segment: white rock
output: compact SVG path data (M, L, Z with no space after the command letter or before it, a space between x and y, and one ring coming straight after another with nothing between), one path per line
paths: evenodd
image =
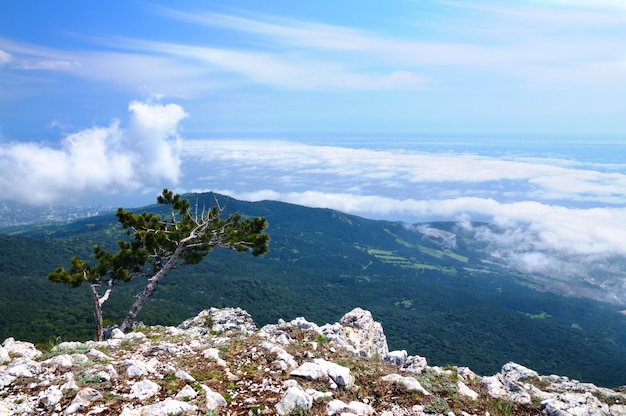
M327 391L323 392L313 389L306 389L305 391L313 400L313 402L324 401L326 401L332 398L332 393Z
M328 416L331 416L341 412L347 407L347 404L341 400L337 399L336 399L329 401L326 406L326 412Z
M23 356L14 360L7 366L6 373L11 376L18 377L32 377L41 372L41 365L37 362L29 358Z
M175 398L179 399L183 399L187 398L192 399L196 397L198 393L195 389L188 385L186 385L176 394Z
M104 361L108 361L112 360L112 358L106 354L96 349L92 348L87 354L91 358Z
M327 374L333 382L334 382L341 388L350 388L354 386L355 379L350 373L350 369L334 363L321 359L315 359L314 361L323 368L324 368Z
M513 381L518 381L523 379L537 377L539 376L537 372L521 365L511 362L510 362L503 365L501 372L502 376L507 379Z
M316 380L321 381L329 379L339 387L342 388L351 388L354 384L354 377L350 374L350 370L346 367L341 366L335 363L330 362L323 359L316 359L312 362L306 362L296 369L291 372L291 376L304 378L310 380Z
M4 388L4 387L9 385L13 383L17 378L18 377L12 376L10 375L5 372L4 374L0 374L0 388Z
M138 378L146 375L150 373L157 373L153 366L151 362L147 362L140 360L127 360L121 363L128 366L126 373L129 378Z
M405 350L399 350L395 351L390 352L384 357L385 361L389 362L391 364L396 365L400 367L403 367L407 359L408 355L407 351Z
M348 410L355 414L360 415L367 415L365 416L373 415L375 414L375 410L369 405L364 403L355 401L351 401L347 406Z
M153 381L149 380L142 380L142 381L135 383L131 386L131 392L130 397L139 399L140 400L144 400L155 395L160 391L161 387Z
M274 362L284 371L288 372L298 367L298 365L296 361L292 355L286 352L283 348L278 345L274 344L270 342L264 342L259 346L267 352L276 354L277 358Z
M220 394L214 391L207 386L202 384L203 391L205 392L206 401L206 405L207 409L212 410L225 406L228 404L224 397Z
M141 408L140 416L165 416L179 414L195 414L197 411L197 406L181 401L167 398L166 400Z
M194 382L195 380L196 379L186 372L182 370L178 370L175 374L176 377L187 382Z
M9 351L5 348L1 346L0 347L0 364L7 363L10 361Z
M256 326L248 312L239 308L226 308L222 309L212 308L209 310L203 310L195 317L185 321L178 327L182 329L188 329L192 327L196 327L207 328L214 332L222 332L232 330L240 331L246 333L250 333L256 330Z
M78 392L69 406L65 410L63 414L66 415L70 415L75 413L89 406L91 402L102 399L102 394L96 390L92 388L83 388Z
M381 378L382 380L395 383L401 384L411 391L416 391L420 392L425 395L430 395L430 393L425 389L423 387L419 382L419 381L412 377L405 377L398 374L390 374Z
M368 357L375 357L373 356L385 357L389 352L385 334L384 334L382 326L379 322L375 322L372 317L371 312L360 308L356 308L343 316L339 322L345 328L347 337L356 349L363 349Z
M613 416L626 416L626 405L618 404L610 406L610 414Z
M545 400L541 402L542 413L548 416L575 415L576 416L607 416L611 415L609 407L606 403L602 403L594 396L590 392L584 393L566 393L558 394L552 399Z
M427 367L427 362L426 358L417 355L413 356L408 356L402 368L405 371L414 374L421 374L423 370Z
M33 344L28 342L16 341L11 337L4 340L1 347L5 348L8 353L12 355L32 359L41 357L43 353L35 348Z
M325 368L324 368L315 362L306 362L291 372L290 376L299 377L309 380L324 380L328 378L328 375Z
M61 390L59 386L54 385L49 387L44 391L39 394L39 401L44 407L49 408L54 407L60 401L63 396L63 392Z
M460 380L458 380L457 383L457 390L458 394L462 396L467 397L473 400L477 400L479 394L471 389L464 383Z
M312 406L312 398L298 385L289 387L282 397L279 403L275 405L276 410L279 415L286 415L291 413L294 409L299 408L310 410Z
M506 400L516 403L523 404L528 404L532 403L531 395L518 383L501 377L501 375L494 375L496 376L483 377L482 381L487 387L489 395L495 398Z
M63 379L67 381L61 386L61 391L78 391L79 389L78 385L76 384L74 374L70 372L67 372L63 377Z
M307 321L304 317L298 317L290 321L288 325L292 327L298 328L307 331L312 331L321 334L322 332L319 326L316 324L312 322Z
M51 367L55 371L58 369L64 369L71 368L74 363L74 358L68 354L63 354L51 358L42 362L42 366Z
M113 329L112 330L110 336L111 339L122 339L126 338L126 334L120 329L119 328L115 328Z
M219 356L219 350L216 348L208 348L202 352L203 357L207 359L211 359L215 360L217 365L221 367L227 367L228 364Z

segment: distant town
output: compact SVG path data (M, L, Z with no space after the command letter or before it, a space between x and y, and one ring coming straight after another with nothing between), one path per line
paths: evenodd
M64 222L97 215L112 211L112 207L101 206L95 207L85 207L76 205L68 206L53 205L39 206L35 206L11 202L0 202L0 228L5 228L38 223L57 222Z

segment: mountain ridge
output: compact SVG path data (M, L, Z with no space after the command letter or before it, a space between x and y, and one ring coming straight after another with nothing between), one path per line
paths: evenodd
M440 365L463 363L485 374L497 371L505 362L515 361L545 373L557 373L610 386L625 384L615 369L626 369L626 318L617 312L618 306L580 298L566 298L539 290L535 281L499 259L485 256L484 242L477 242L457 223L430 223L430 232L418 233L415 226L397 222L365 219L329 209L303 207L275 201L247 202L228 198L227 209L249 215L268 216L271 251L261 260L221 250L213 251L201 265L176 270L165 279L138 319L150 324L170 324L181 321L209 304L219 307L241 307L249 311L257 322L264 324L286 317L307 316L316 321L333 322L346 310L362 306L380 317L388 333L389 341L396 349L419 350ZM12 236L3 236L5 240L17 236L35 238L49 250L36 262L15 261L9 269L0 268L0 316L5 325L0 327L0 338L11 336L43 344L53 337L87 339L91 336L90 296L86 288L73 289L48 283L45 275L59 265L67 265L72 254L89 259L94 244L114 246L122 231L111 214L61 224L51 224L11 229ZM104 310L105 324L119 322L142 283L137 282L116 287ZM25 258L23 254L12 255L10 241L0 246L3 259ZM214 203L214 194L200 194L198 205ZM454 243L429 234L455 236ZM196 195L189 196L193 210ZM156 209L150 206L136 210Z

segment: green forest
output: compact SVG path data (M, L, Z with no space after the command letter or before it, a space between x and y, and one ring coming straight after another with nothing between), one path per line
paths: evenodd
M269 220L270 252L259 258L222 249L213 250L201 264L176 269L167 276L138 318L148 325L175 325L209 307L241 307L251 314L258 326L300 316L320 324L334 322L356 306L368 309L383 326L391 349L406 349L409 354L425 356L431 365L465 365L481 375L495 374L507 361L514 361L545 374L557 374L610 387L626 384L626 316L618 312L621 307L583 298L564 297L536 289L527 276L503 264L485 260L484 248L452 223L436 223L428 226L455 235L455 244L419 232L398 222L368 220L329 209L315 209L271 201L251 203L228 199L227 210L249 216L264 216ZM71 256L89 259L95 244L112 249L124 235L113 214L60 223L0 229L0 340L10 336L43 345L66 340L93 339L93 322L90 292L85 285L76 289L47 281L47 275L58 266L68 267ZM105 324L119 324L145 281L139 279L115 287L103 310ZM213 194L188 195L189 201L211 204ZM156 205L137 210L157 210Z

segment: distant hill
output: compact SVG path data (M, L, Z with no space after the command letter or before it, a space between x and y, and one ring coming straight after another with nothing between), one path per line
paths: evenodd
M515 361L545 374L555 373L608 386L626 385L626 317L618 312L624 305L604 303L587 298L566 297L544 290L550 288L544 276L521 273L503 257L493 256L493 247L475 236L478 228L498 229L486 224L459 225L451 222L410 225L398 222L369 220L328 209L315 209L273 201L247 202L210 194L185 196L200 207L214 203L214 197L226 204L227 211L269 218L270 250L262 259L217 249L200 265L177 269L167 276L138 318L149 324L175 324L205 308L234 306L248 310L259 325L302 316L320 324L336 321L348 310L358 306L371 311L375 319L383 324L391 349L406 349L409 353L427 356L434 365L465 365L482 374L496 373L507 361ZM40 224L4 229L0 239L0 340L8 336L43 344L53 337L86 339L92 336L91 304L87 288L73 289L47 282L46 274L58 266L68 266L71 255L89 258L94 244L113 247L122 234L113 214L86 218L63 224ZM104 315L108 322L120 322L143 282L117 286L110 301L105 304ZM159 209L153 205L137 211Z

